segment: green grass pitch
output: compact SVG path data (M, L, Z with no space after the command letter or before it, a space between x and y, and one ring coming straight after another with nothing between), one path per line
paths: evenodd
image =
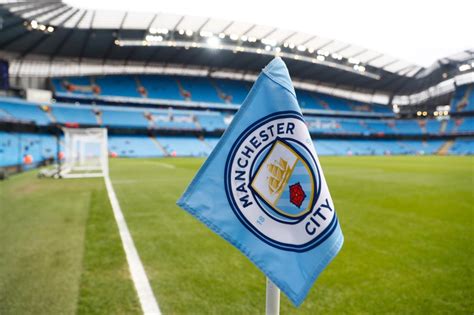
M296 310L283 295L281 314L472 314L474 310L474 158L467 157L322 157L321 161L345 236L345 243L341 252L318 279L302 306ZM99 179L57 180L36 178L36 171L30 171L0 183L0 314L140 314L140 309L103 182ZM174 159L114 159L110 161L112 181L130 230L163 314L264 314L265 278L242 254L174 204L202 163L203 159L178 158Z

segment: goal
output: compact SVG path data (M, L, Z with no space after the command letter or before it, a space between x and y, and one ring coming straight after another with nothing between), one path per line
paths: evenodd
M70 128L63 128L64 136L64 160L59 163L59 177L66 178L104 177L108 176L108 157L107 134L107 129L103 128L86 128L82 129Z

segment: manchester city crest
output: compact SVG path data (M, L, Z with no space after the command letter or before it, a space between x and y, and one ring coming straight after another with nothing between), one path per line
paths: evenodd
M226 165L226 192L235 214L246 227L258 237L271 245L285 250L298 251L305 251L316 246L331 234L336 225L336 218L326 184L321 182L320 166L306 124L299 113L286 112L271 115L261 120L252 127L242 133L233 147Z

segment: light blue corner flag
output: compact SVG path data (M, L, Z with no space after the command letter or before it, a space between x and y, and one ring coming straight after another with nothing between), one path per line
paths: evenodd
M343 237L320 163L297 101L294 89L286 66L280 58L275 58L263 71L220 141L178 202L181 207L196 217L214 231L240 250L245 255L298 306L302 303L317 277L341 249L343 242Z

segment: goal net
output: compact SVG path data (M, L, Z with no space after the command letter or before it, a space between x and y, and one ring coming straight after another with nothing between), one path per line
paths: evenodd
M59 176L65 178L103 177L108 175L108 157L107 134L107 129L103 128L87 128L83 129L67 128L63 128L64 136L64 161L60 165Z

